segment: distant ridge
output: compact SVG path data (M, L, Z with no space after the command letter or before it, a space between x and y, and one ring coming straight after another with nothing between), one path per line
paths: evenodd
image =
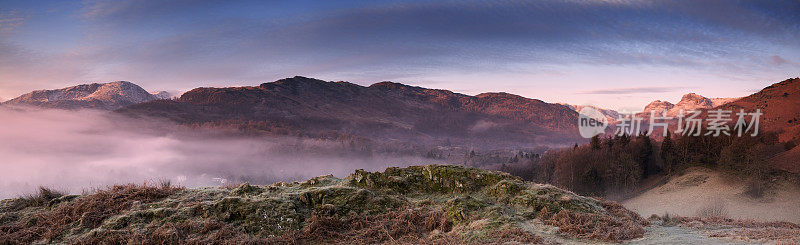
M329 82L311 78L297 76L255 86L219 88L197 88L187 92L174 101L154 101L128 106L117 111L130 115L168 118L187 125L210 125L242 128L253 131L282 134L319 134L325 132L335 132L370 138L410 140L455 140L489 142L488 145L502 145L509 144L524 145L559 142L571 144L582 139L577 136L577 113L567 107L507 93L485 93L473 96L456 93L446 90L421 88L393 82L379 82L366 87L347 82Z

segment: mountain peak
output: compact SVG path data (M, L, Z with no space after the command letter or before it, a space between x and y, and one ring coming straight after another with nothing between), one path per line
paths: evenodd
M158 99L169 99L175 96L171 93L166 91L159 91L157 92L151 93L152 95Z
M60 89L48 90L39 90L28 93L6 102L6 104L19 105L25 105L67 109L90 108L113 110L125 106L145 102L156 99L156 97L137 85L127 81L114 81L116 82L83 84Z
M262 87L267 85L269 84L281 86L296 86L306 84L323 84L328 82L322 80L311 78L300 76L293 76L295 77L281 79L274 82L267 83L261 84Z
M648 114L652 111L655 111L658 115L664 111L667 111L667 116L674 116L679 114L681 110L685 112L688 111L709 109L734 101L739 98L708 98L693 92L691 92L682 96L681 100L677 103L673 104L667 101L655 100L644 107L644 113Z
M644 113L647 114L651 113L653 110L656 114L660 114L664 111L670 111L673 107L674 109L675 105L667 101L657 100L655 100L644 107Z
M709 99L704 96L694 93L687 93L689 94L684 94L682 98L681 96L681 101L699 101L705 99Z
M699 95L695 93L688 93L683 96L680 102L674 105L677 108L687 110L708 109L713 107L713 102L709 99L703 96Z
M388 81L383 81L381 82L375 83L369 86L371 88L390 89L388 90L395 89L406 88L413 87L411 86L400 83Z

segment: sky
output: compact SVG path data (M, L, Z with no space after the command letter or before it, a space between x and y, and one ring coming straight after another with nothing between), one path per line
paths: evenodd
M396 1L304 1L201 1L197 0L61 1L0 0L0 100L6 100L37 89L52 89L90 82L131 81L149 90L185 91L196 87L256 85L298 75L332 81L348 81L362 85L390 81L475 95L484 92L508 92L545 101L598 106L614 109L636 110L656 99L677 102L684 93L693 92L709 97L736 97L749 95L773 83L800 75L800 1Z

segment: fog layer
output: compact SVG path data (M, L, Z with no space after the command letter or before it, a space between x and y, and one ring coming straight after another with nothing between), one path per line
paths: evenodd
M165 122L129 118L103 111L74 111L8 108L0 106L0 198L7 198L34 192L39 185L73 193L113 184L154 182L167 179L173 183L189 187L210 186L247 181L257 184L267 184L278 181L292 181L327 174L343 177L357 169L380 170L390 166L436 163L432 160L414 157L375 155L356 156L343 151L340 143L336 142L290 138L232 136L217 132L213 133L187 129Z

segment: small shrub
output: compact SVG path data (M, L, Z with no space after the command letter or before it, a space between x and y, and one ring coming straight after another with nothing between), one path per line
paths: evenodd
M712 202L700 208L697 212L696 216L703 218L716 219L724 219L727 215L727 209L724 202L719 199L717 199Z
M763 197L766 189L764 185L761 181L757 180L752 180L750 181L749 181L745 189L744 194L749 197L757 199Z
M161 188L171 188L172 186L171 180L166 178L164 179L160 179L159 178L158 183Z

